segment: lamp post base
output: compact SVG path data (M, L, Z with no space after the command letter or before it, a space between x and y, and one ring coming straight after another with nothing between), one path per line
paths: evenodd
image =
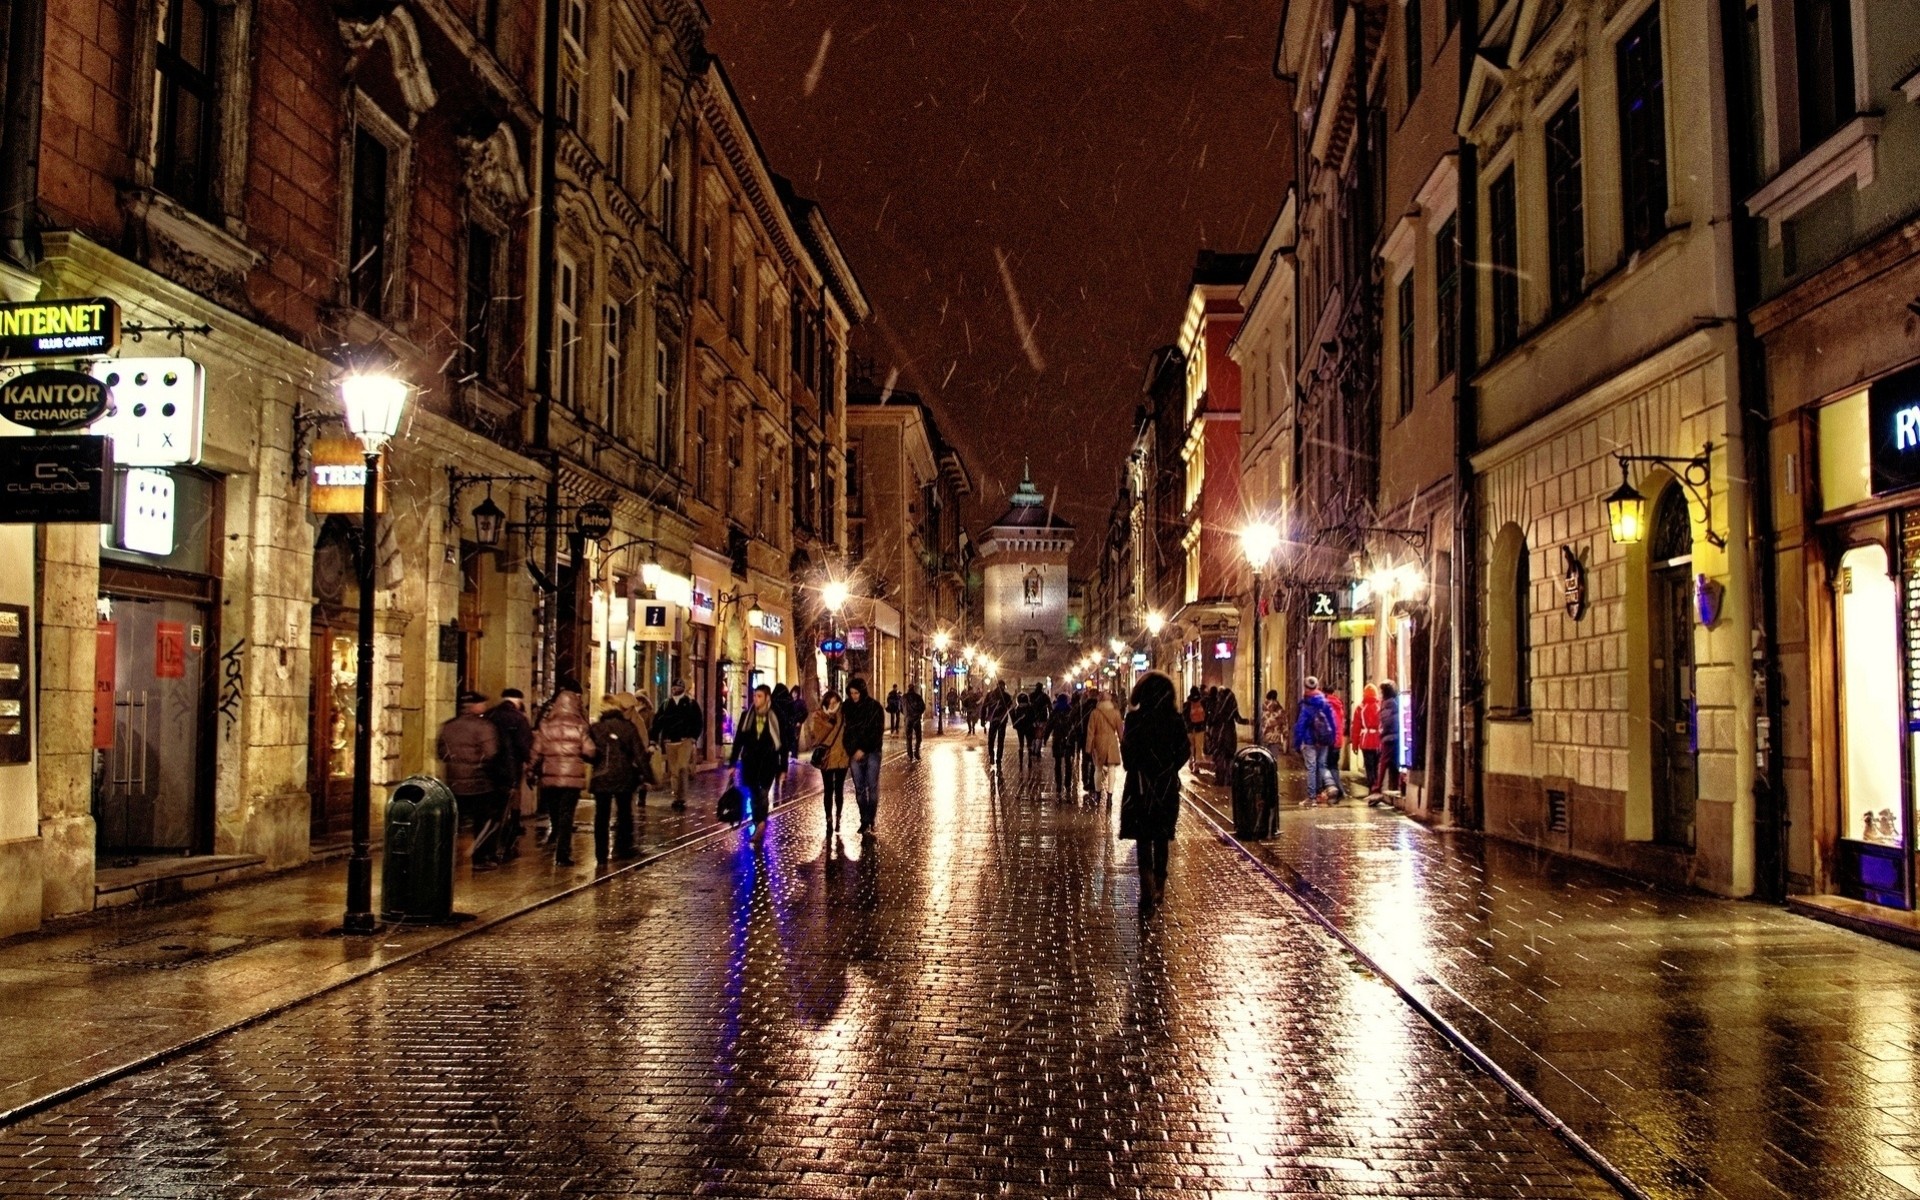
M379 923L371 908L372 860L369 853L357 853L348 859L347 883L348 909L343 915L342 930L349 935L367 935L378 931ZM364 909L355 907L364 904Z

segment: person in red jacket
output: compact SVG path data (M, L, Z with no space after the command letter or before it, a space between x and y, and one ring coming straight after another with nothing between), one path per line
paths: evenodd
M1369 803L1379 796L1379 767L1381 734L1379 693L1373 685L1367 685L1363 690L1362 700L1354 715L1354 741L1362 755Z
M1343 751L1347 744L1349 735L1348 718L1344 703L1337 691L1329 689L1324 693L1334 718L1334 740L1327 756L1327 771L1334 785L1334 794L1330 802L1337 804L1343 802L1346 796L1342 765L1344 761Z

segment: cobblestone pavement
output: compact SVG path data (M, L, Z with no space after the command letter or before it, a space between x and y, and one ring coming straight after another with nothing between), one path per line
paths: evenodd
M1290 872L1300 893L1403 985L1416 992L1646 1191L1656 1196L1803 1197L1913 1200L1920 1187L1920 954L1764 905L1651 889L1609 872L1474 834L1433 831L1399 815L1351 805L1333 809L1287 809L1264 855ZM1195 790L1223 806L1222 792L1203 785Z
M1024 779L990 790L973 750L952 739L929 744L925 764L889 766L877 840L829 839L811 803L778 817L763 847L739 835L703 842L478 936L456 942L0 1131L0 1190L8 1194L243 1195L408 1195L1143 1196L1208 1194L1600 1197L1614 1194L1553 1135L1444 1043L1386 986L1363 972L1196 818L1183 822L1165 909L1141 918L1129 848L1112 839L1112 809L1065 806Z
M607 870L592 864L590 802L582 805L587 825L576 829L575 868L560 868L526 839L520 859L503 869L475 874L467 870L464 837L456 878L456 906L476 919L467 925L391 927L376 939L341 939L336 934L344 904L344 864L336 859L155 907L110 909L53 930L11 939L0 951L0 1114L17 1113L176 1047L283 1007L591 883ZM660 795L642 809L635 839L643 854L655 854L719 827L713 811L725 774L715 770L697 777L686 810L675 812ZM792 778L796 797L818 789L813 771L796 771Z

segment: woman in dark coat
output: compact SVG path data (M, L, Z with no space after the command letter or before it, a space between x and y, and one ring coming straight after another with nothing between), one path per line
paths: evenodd
M1240 711L1235 694L1228 688L1219 688L1211 711L1210 747L1213 756L1216 781L1224 784L1230 779L1233 760L1238 748L1238 726L1252 723Z
M1185 721L1177 706L1174 682L1162 672L1150 672L1138 681L1131 695L1121 740L1121 759L1127 775L1121 809L1120 838L1136 841L1140 877L1140 906L1147 909L1163 898L1170 842L1174 837L1180 802L1180 773L1191 753Z

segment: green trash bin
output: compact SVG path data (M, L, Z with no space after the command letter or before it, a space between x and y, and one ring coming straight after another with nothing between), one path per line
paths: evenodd
M443 782L428 776L413 776L401 782L392 793L385 810L385 843L382 871L382 919L391 922L438 922L452 920L458 810L455 796Z

